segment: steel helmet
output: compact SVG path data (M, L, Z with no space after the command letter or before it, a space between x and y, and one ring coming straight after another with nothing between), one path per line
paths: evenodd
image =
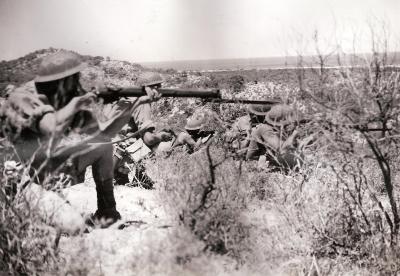
M160 74L153 72L143 72L143 73L139 75L136 82L138 86L148 86L160 84L164 81L163 80Z
M273 106L270 111L266 114L265 121L269 124L275 126L284 126L294 122L296 119L295 113L293 108L289 106L284 104L280 104L280 105Z
M43 58L41 62L37 71L37 75L34 81L37 83L44 82L59 80L77 73L84 69L87 66L82 61L79 55L75 53L68 51L63 50L47 56Z
M266 115L271 109L273 105L265 104L250 104L248 107L248 111L253 114L258 115Z

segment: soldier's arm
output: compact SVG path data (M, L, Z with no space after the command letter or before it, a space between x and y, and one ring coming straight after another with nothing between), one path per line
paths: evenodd
M248 148L247 149L246 156L246 160L254 160L258 159L260 150L258 145L256 141L255 140L251 140Z
M79 111L86 109L91 103L92 105L95 95L91 93L89 93L82 96L73 98L66 106L57 111L50 113L46 113L41 119L38 124L40 133L46 136L57 135L65 130L69 126L73 119L75 114Z
M281 142L279 138L272 130L269 126L264 125L260 125L252 131L249 145L248 150L246 155L246 159L254 160L258 158L262 148L259 147L264 147L270 149L274 151L279 151L281 146Z
M142 104L151 103L159 100L160 99L161 99L162 94L158 92L157 89L156 89L146 86L145 89L147 95L139 97L138 102L139 100L138 104Z
M143 142L149 147L155 146L156 145L164 141L170 141L172 138L172 134L164 131L156 132L154 130L152 131L147 131L143 136Z
M277 134L268 126L264 125L260 125L255 132L256 135L255 140L259 143L263 144L267 148L271 149L277 152L279 152L281 148L282 149L283 145L283 142Z
M193 148L196 146L196 142L194 140L189 134L185 132L180 132L182 133L179 133L176 140L174 144L174 147L181 145L187 145Z
M294 130L290 136L286 140L283 144L282 146L282 150L285 150L293 146L295 140L298 134L298 131L296 130Z
M150 124L154 127L147 128L149 129L143 134L142 139L145 144L150 148L155 146L164 141L168 141L172 139L172 134L167 132L163 131L156 132L154 125L152 121L151 110L151 106L149 102L146 102L146 99L150 99L152 97L158 99L162 95L158 93L157 90L146 87L146 91L149 95L138 98L142 100L141 104L134 110L132 115L133 121L137 128L141 129L144 124Z

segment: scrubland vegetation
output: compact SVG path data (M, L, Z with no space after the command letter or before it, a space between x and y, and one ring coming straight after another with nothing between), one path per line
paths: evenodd
M153 105L155 115L159 124L181 129L187 116L197 108L208 107L217 112L223 121L213 144L191 155L180 148L168 155L157 155L146 161L147 172L156 182L154 193L168 217L171 227L161 240L155 235L141 242L140 250L135 248L128 260L130 271L125 274L158 275L396 275L400 270L398 237L400 224L399 209L399 128L400 72L388 67L389 61L384 50L376 48L373 55L366 59L363 67L341 66L343 60L338 52L338 68L326 69L323 55L316 56L320 68L308 69L300 61L298 69L257 71L256 78L251 72L197 73L180 73L169 70L163 72L166 87L220 87L225 98L235 96L252 99L267 97L280 97L283 101L297 106L306 120L298 127L303 143L301 149L305 157L305 165L299 170L286 174L270 171L267 165L242 161L230 151L224 136L235 118L246 113L245 107L238 105L217 105L194 100L162 100ZM84 245L87 234L79 234L82 241L78 257L61 251L59 247L60 234L37 217L32 206L27 209L22 190L21 170L11 166L6 153L13 149L2 137L0 200L0 272L5 274L38 275L49 274L78 275L95 274L92 269L99 253ZM146 69L138 65L107 60L100 57L85 57L90 66L83 73L83 81L88 86L101 79L112 85L134 85L137 74ZM1 82L19 84L28 80L39 57L49 51L40 51L23 59L2 65Z

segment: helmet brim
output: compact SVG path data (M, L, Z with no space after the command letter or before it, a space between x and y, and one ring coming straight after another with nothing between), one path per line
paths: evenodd
M187 130L198 130L203 128L203 125L194 127L192 126L190 126L186 125L185 128Z
M150 86L160 84L162 84L162 81L153 81L155 82L150 82L143 85L144 86Z
M287 118L289 119L282 120L276 121L278 120L273 120L267 116L264 121L269 124L273 126L285 126L295 122L296 120L292 117Z
M249 105L248 108L248 112L252 114L263 116L267 115L267 114L271 109L273 105Z
M57 80L62 79L75 74L81 71L87 67L87 64L85 63L81 63L81 64L62 72L50 75L42 76L37 76L34 80L36 83L53 81Z

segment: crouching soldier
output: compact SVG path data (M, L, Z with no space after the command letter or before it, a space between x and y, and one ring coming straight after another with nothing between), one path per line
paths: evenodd
M123 185L128 184L134 186L140 186L147 189L152 189L154 185L153 181L148 176L145 171L145 167L143 163L143 159L156 149L158 145L162 142L170 141L173 137L173 133L165 130L156 131L156 128L152 118L150 103L140 105L137 109L134 110L127 126L120 134L121 138L137 131L144 129L139 140L127 141L127 143L118 145L114 154L115 172L115 183L118 185ZM136 81L138 86L149 89L155 90L161 87L163 80L159 74L151 72L143 72ZM129 179L129 172L132 170L136 171L131 182ZM129 168L133 166L135 168Z
M302 155L297 152L296 147L296 143L297 129L288 130L294 125L298 118L296 113L289 105L279 104L271 107L267 107L260 105L249 105L249 113L252 123L256 125L252 129L250 142L245 159L250 160L259 159L259 161L268 161L273 170L282 170L286 172L289 170L296 168L302 164Z
M85 66L77 54L65 51L60 51L54 54L44 57L38 69L37 74L31 89L24 88L14 90L3 105L2 118L2 129L13 143L17 153L17 160L32 167L33 180L43 184L46 176L68 169L69 173L78 175L86 169L86 167L91 166L97 193L97 209L91 218L91 222L107 221L106 227L122 217L117 210L113 187L113 160L113 148L110 142L112 137L128 122L130 115L135 108L141 104L157 99L159 95L147 90L148 95L140 98L133 102L126 103L124 109L116 109L108 115L110 120L101 123L96 114L94 105L96 98L95 94L85 92L80 83L80 72ZM71 166L66 166L67 162Z

